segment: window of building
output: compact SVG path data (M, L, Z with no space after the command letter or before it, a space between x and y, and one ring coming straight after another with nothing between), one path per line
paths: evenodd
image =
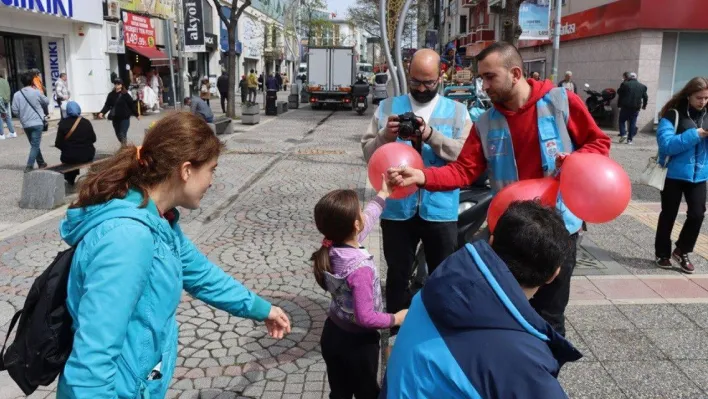
M478 25L484 25L484 12L480 12L478 15Z
M467 32L467 16L465 15L460 15L459 32L461 34L463 34Z
M208 0L202 0L204 31L206 33L214 33L213 24L213 16L211 4Z

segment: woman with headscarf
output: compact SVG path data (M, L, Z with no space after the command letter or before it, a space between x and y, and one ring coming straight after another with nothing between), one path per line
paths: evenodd
M75 101L69 101L66 106L66 117L59 121L55 145L61 152L60 161L65 164L83 164L93 161L95 154L95 148L96 136L91 123L88 119L81 117L81 108ZM74 185L76 178L79 174L79 170L64 173L65 180L71 185Z

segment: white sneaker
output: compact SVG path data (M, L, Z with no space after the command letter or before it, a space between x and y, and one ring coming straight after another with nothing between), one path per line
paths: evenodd
M0 140L5 140L6 138L4 134L0 134Z
M17 136L16 132L12 132L14 133L9 133L9 138L16 138Z

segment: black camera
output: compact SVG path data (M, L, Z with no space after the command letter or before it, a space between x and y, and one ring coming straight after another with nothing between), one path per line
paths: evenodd
M405 140L409 140L417 137L421 135L420 129L421 125L418 120L418 117L412 112L406 112L406 113L398 115L399 127L398 135L401 139Z

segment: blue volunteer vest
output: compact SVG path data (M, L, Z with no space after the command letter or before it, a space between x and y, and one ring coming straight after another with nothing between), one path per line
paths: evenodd
M476 124L476 131L480 138L487 163L492 190L495 194L506 186L519 180L513 146L507 121L503 114L492 108L480 117ZM564 152L572 152L574 148L566 126L568 118L569 108L566 88L554 88L536 103L538 122L538 130L543 171L545 176L553 176L556 171L555 159L557 154ZM563 217L567 230L571 233L577 233L582 228L582 220L570 212L564 203L559 193L557 200L556 207Z
M458 217L459 195L459 190L435 192L420 189L417 193L406 198L398 200L388 199L381 218L388 220L408 220L418 213L423 220L439 222L448 221L457 221ZM432 128L447 137L456 139L460 137L465 124L467 111L464 105L440 96L428 123ZM384 100L379 107L379 129L384 129L389 115L398 115L412 111L409 95L402 95ZM422 157L425 167L438 167L446 165L446 161L439 157L427 143L423 143L422 150ZM411 146L411 141L396 140Z

